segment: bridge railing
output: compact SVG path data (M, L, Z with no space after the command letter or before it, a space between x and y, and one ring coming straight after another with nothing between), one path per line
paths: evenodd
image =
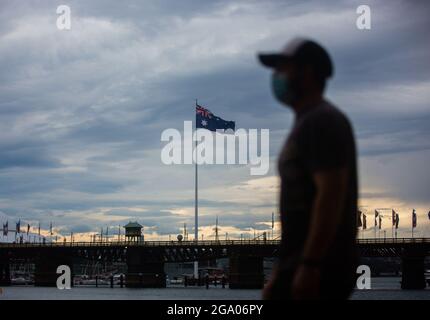
M417 243L415 244L424 243L430 243L430 238L375 238L371 238L367 239L357 239L357 244L412 244Z
M281 240L242 239L244 240L210 240L188 241L144 241L140 242L126 241L92 242L66 242L34 243L0 243L0 248L21 247L124 247L145 246L149 247L154 246L197 246L211 246L218 245L222 246L235 245L279 245Z
M150 241L134 242L130 241L88 242L64 242L30 243L0 243L0 248L8 248L53 247L126 247L145 246L149 247L170 246L176 246L180 247L187 246L212 246L216 245L223 246L227 246L232 245L236 246L241 245L247 246L252 245L279 245L281 240L245 239L242 240L210 240L188 241ZM430 238L390 238L370 239L357 239L357 244L361 245L366 244L413 244L426 243L430 244Z

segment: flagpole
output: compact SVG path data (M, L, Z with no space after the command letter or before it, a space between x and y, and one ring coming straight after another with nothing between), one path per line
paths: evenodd
M197 138L195 141L195 240L197 243L198 239L198 174L197 153ZM194 261L194 278L198 279L198 261ZM197 119L195 115L195 131L197 131ZM196 108L198 104L196 99L195 101L196 105ZM194 109L194 114L196 114L196 112Z
M272 237L271 237L273 241L274 235L274 212L272 212Z

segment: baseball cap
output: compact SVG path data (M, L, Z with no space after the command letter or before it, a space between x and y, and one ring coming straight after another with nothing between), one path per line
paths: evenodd
M264 53L259 53L258 56L260 62L266 67L275 68L284 64L292 62L303 65L311 65L318 74L324 78L328 78L332 76L334 72L334 68L330 57L327 51L320 45L313 40L302 38L296 38L287 43L287 44L280 52Z

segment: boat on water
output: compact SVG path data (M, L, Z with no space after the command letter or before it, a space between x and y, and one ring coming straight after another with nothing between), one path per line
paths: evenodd
M117 285L121 284L121 276L123 280L123 283L125 283L125 275L121 273L122 274L117 274L113 275L113 280L115 285Z
M14 285L28 285L32 284L32 281L30 279L20 276L12 278L11 279L11 284Z
M108 275L109 276L104 275L96 277L90 277L87 275L77 275L75 276L74 277L74 285L110 285L111 283L111 278L112 276ZM118 286L121 282L121 275L123 278L123 283L125 283L125 275L123 274L117 274L113 275L113 282L113 283Z

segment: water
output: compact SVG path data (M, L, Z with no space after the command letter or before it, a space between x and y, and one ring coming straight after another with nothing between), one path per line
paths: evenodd
M143 289L113 288L104 287L100 288L90 287L74 287L70 290L59 290L55 288L46 288L27 286L14 286L10 287L3 287L0 296L0 300L17 299L54 300L75 300L79 299L86 300L159 300L163 299L168 300L204 300L208 299L219 300L257 300L261 299L261 290L238 290L222 289L220 286L207 289L203 287L172 287L160 289L147 288ZM400 278L372 278L372 290L355 290L350 299L357 300L382 300L386 299L403 300L430 300L430 289L422 290L400 290Z
M225 299L238 300L259 300L261 297L261 290L234 290L218 288L211 288L208 290L201 287L174 287L159 289L146 288L142 289L116 288L74 287L69 290L59 290L55 288L27 287L7 287L3 289L3 293L0 297L0 299L33 299L48 300L52 299L65 300L74 300L78 299L89 300L181 300L221 300Z

